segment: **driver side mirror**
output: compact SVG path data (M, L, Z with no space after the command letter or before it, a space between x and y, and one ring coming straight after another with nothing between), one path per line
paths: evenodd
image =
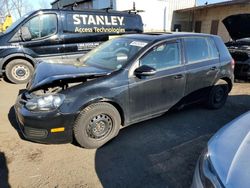
M156 74L156 69L152 67L145 65L141 65L143 66L138 67L134 72L135 75L140 78L140 77L145 76L152 76Z
M20 33L21 37L23 41L30 41L32 38L31 34L28 28L28 27L23 26L22 28L21 26Z

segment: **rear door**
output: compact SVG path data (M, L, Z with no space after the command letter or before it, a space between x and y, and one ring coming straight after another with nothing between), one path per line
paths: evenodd
M216 78L216 76L219 72L220 67L219 54L215 44L213 40L209 37L189 37L183 39L185 48L186 60L185 64L186 64L187 77L186 94L186 95L198 90L211 86L214 82Z
M139 66L146 65L156 68L156 73L154 76L150 76L142 78L139 78L132 75L129 79L129 98L130 96L129 105L129 109L131 121L135 121L141 119L146 116L151 116L161 112L166 111L179 101L183 97L185 88L186 78L184 66L183 67L181 56L181 46L180 41L176 40L160 44L151 49L150 51L139 60Z

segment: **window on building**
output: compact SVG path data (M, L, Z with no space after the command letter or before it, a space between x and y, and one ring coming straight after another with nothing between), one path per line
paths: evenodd
M177 32L181 32L182 31L182 27L181 24L174 24L174 31Z
M212 20L211 25L211 29L210 33L216 35L218 34L218 32L219 20Z
M202 21L196 21L195 24L195 32L197 33L201 33L201 31Z

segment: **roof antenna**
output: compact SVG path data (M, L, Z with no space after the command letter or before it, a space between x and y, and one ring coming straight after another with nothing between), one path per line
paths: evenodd
M113 0L110 0L110 9L113 9Z
M140 12L146 12L143 10L138 10L137 11L135 2L133 2L133 6L132 9L128 10L124 10L124 12L128 12L129 14L133 13L136 14Z
M133 9L131 10L136 11L136 6L134 1L133 4Z
M111 11L113 8L113 2L114 1L110 0L110 6L106 8L101 9L104 10L108 13L110 9Z
M72 5L72 10L75 10L75 7L76 9L78 5L77 2L74 2L73 7Z

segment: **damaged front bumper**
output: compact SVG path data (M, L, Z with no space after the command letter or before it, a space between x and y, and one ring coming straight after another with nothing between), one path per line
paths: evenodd
M15 106L14 105L15 110L16 118L22 133L27 140L36 141L34 142L53 144L63 143L67 143L72 142L73 138L73 123L75 118L74 114L63 114L58 110L42 112L32 112L27 109L22 98L22 93L17 99Z

